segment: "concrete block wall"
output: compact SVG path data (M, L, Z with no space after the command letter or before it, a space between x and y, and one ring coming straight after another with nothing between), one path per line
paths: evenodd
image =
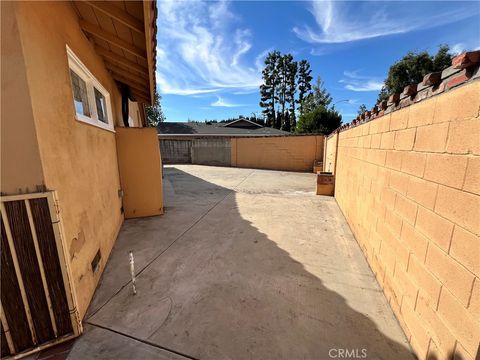
M189 163L193 164L238 167L290 171L301 171L312 172L314 160L323 160L324 136L318 135L255 136L213 136L183 137L179 135L174 137L159 136L159 141L164 164L174 164Z
M309 135L307 136L280 136L258 137L243 137L231 138L231 166L238 167L276 170L295 171L307 171L311 172L313 168L313 161L323 159L324 136Z
M338 135L339 134L335 133L325 139L325 144L324 159L323 164L324 162L324 171L328 172L335 173L336 155L337 151L338 139Z
M192 164L222 166L230 166L231 158L231 142L229 138L222 137L214 138L201 138L192 140L191 154Z
M419 358L447 359L455 355L465 360L479 358L480 317L480 79L475 79L438 95L427 98L369 121L339 132L335 196L386 296ZM329 137L326 152L330 153L335 142Z
M192 150L192 140L188 139L159 139L160 149L163 164L192 164L191 148Z

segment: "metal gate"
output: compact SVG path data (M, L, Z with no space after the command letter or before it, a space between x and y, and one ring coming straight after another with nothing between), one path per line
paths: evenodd
M69 266L64 245L62 241L60 218L54 192L41 192L43 193L26 194L1 197L1 336L1 358L9 356L22 357L77 336L83 331L76 306L77 302L71 281Z

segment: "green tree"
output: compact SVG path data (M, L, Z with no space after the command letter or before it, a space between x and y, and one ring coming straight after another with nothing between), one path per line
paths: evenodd
M367 108L365 104L361 104L357 112L359 114L357 115L361 115L364 114L367 110Z
M381 89L377 99L377 103L381 102L381 101L385 100L389 97L389 93L384 84Z
M301 66L295 61L292 54L282 54L278 51L272 51L267 56L265 60L265 66L262 72L263 83L260 87L260 106L263 108L262 113L265 120L266 126L291 130L295 128L296 124L296 104L300 104L300 112L302 113L303 104L306 96L311 90L311 75L310 64L305 59L300 62ZM297 87L300 93L298 99L296 99Z
M278 65L279 83L277 87L276 99L278 103L281 110L280 112L281 116L281 120L276 122L275 127L278 129L282 128L285 117L285 113L286 99L287 86L288 72L289 64L293 61L293 57L290 53L285 55L281 55L279 59Z
M305 114L312 111L318 107L321 106L325 107L325 109L328 109L332 101L332 98L330 94L326 89L323 82L319 75L317 78L317 84L313 85L312 92L306 96L303 102L303 113Z
M292 54L286 54L280 56L278 63L278 84L275 98L280 108L280 119L282 120L276 122L276 128L286 129L290 129L292 125L285 123L290 121L291 115L287 116L287 111L294 114L295 110L296 77L297 69L297 64L294 60Z
M274 126L273 127L277 129L280 129L283 121L283 114L278 110L277 109L275 120Z
M301 116L304 112L303 107L304 98L308 95L312 88L311 84L312 78L311 74L310 63L306 60L302 60L299 62L298 73L298 86L299 94L297 102L299 105L299 112Z
M282 130L289 132L291 131L291 124L290 113L291 112L287 111L284 116L283 121Z
M342 117L336 110L332 109L327 109L325 106L321 105L311 111L307 112L300 116L295 131L297 133L315 133L328 134L338 128L342 123Z
M160 122L164 122L165 120L166 119L161 106L161 97L156 91L154 97L154 102L152 106L148 106L145 108L146 116L147 126L152 127L157 127Z
M279 51L273 51L268 54L264 62L266 67L262 70L263 83L260 87L260 93L261 99L259 105L263 108L262 112L266 120L267 126L275 126L276 122L275 109L275 104L277 89L279 82L278 65L280 57L281 56Z
M441 45L433 58L433 71L441 71L451 66L451 64L453 56L450 52L450 49L448 45Z
M289 65L288 78L287 86L286 99L290 106L288 113L288 123L285 127L285 131L291 131L295 129L296 125L296 118L295 107L296 101L295 96L297 89L297 81L298 77L297 74L298 68L298 64L296 61L292 61Z
M390 67L384 88L379 95L379 100L384 100L394 93L401 93L406 85L420 83L426 74L433 72L441 71L451 65L452 56L449 52L450 50L448 45L441 45L435 55L431 55L426 51L418 53L412 52L408 52L402 59L395 63Z

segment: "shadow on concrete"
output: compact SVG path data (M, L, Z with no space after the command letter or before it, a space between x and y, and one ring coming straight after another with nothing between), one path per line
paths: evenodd
M445 359L446 360L464 360L464 358L461 354L457 353L454 353L452 350L451 353L450 351ZM428 354L427 356L427 360L442 360L444 359L440 357L435 354ZM477 356L475 359L479 359L478 355Z
M390 309L368 314L354 310L343 296L325 286L322 278L311 274L302 263L294 258L258 229L240 213L238 201L249 208L248 217L261 217L270 219L272 228L280 221L296 225L296 214L289 213L289 208L276 209L276 197L268 199L258 195L236 193L235 189L245 180L232 175L232 179L224 179L221 186L175 168L165 168L165 178L170 186L165 197L169 216L125 221L121 236L111 256L115 265L117 257L125 258L127 249L134 248L141 242L142 258L138 259L137 276L138 295L132 296L126 267L107 271L96 294L102 301L94 301L95 307L87 320L89 324L114 331L149 345L157 345L195 358L266 359L324 359L335 358L358 359L415 359L407 345L394 340L382 332L377 325L385 317L393 316ZM109 337L104 340L88 331L77 342L69 358L113 358L122 354L135 357L135 353L125 348L124 340ZM352 277L352 301L360 303L376 301L384 303L383 295L371 281L375 281L371 274L365 274L362 280ZM324 276L338 276L340 282L352 265L347 263L352 260L338 252L338 257L329 260L330 272L326 271ZM183 215L184 224L177 222L173 232L169 219ZM325 221L323 232L335 231L336 224ZM116 281L105 277L113 277L113 270L117 273ZM361 281L368 282L372 287L362 286ZM119 280L118 275L120 271L126 274ZM334 237L326 240L332 243Z

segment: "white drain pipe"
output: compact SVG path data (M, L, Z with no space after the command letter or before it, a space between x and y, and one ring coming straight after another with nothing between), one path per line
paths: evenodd
M129 256L130 270L132 281L133 294L136 295L137 291L136 293L135 275L134 262L134 258L133 251L129 251Z

